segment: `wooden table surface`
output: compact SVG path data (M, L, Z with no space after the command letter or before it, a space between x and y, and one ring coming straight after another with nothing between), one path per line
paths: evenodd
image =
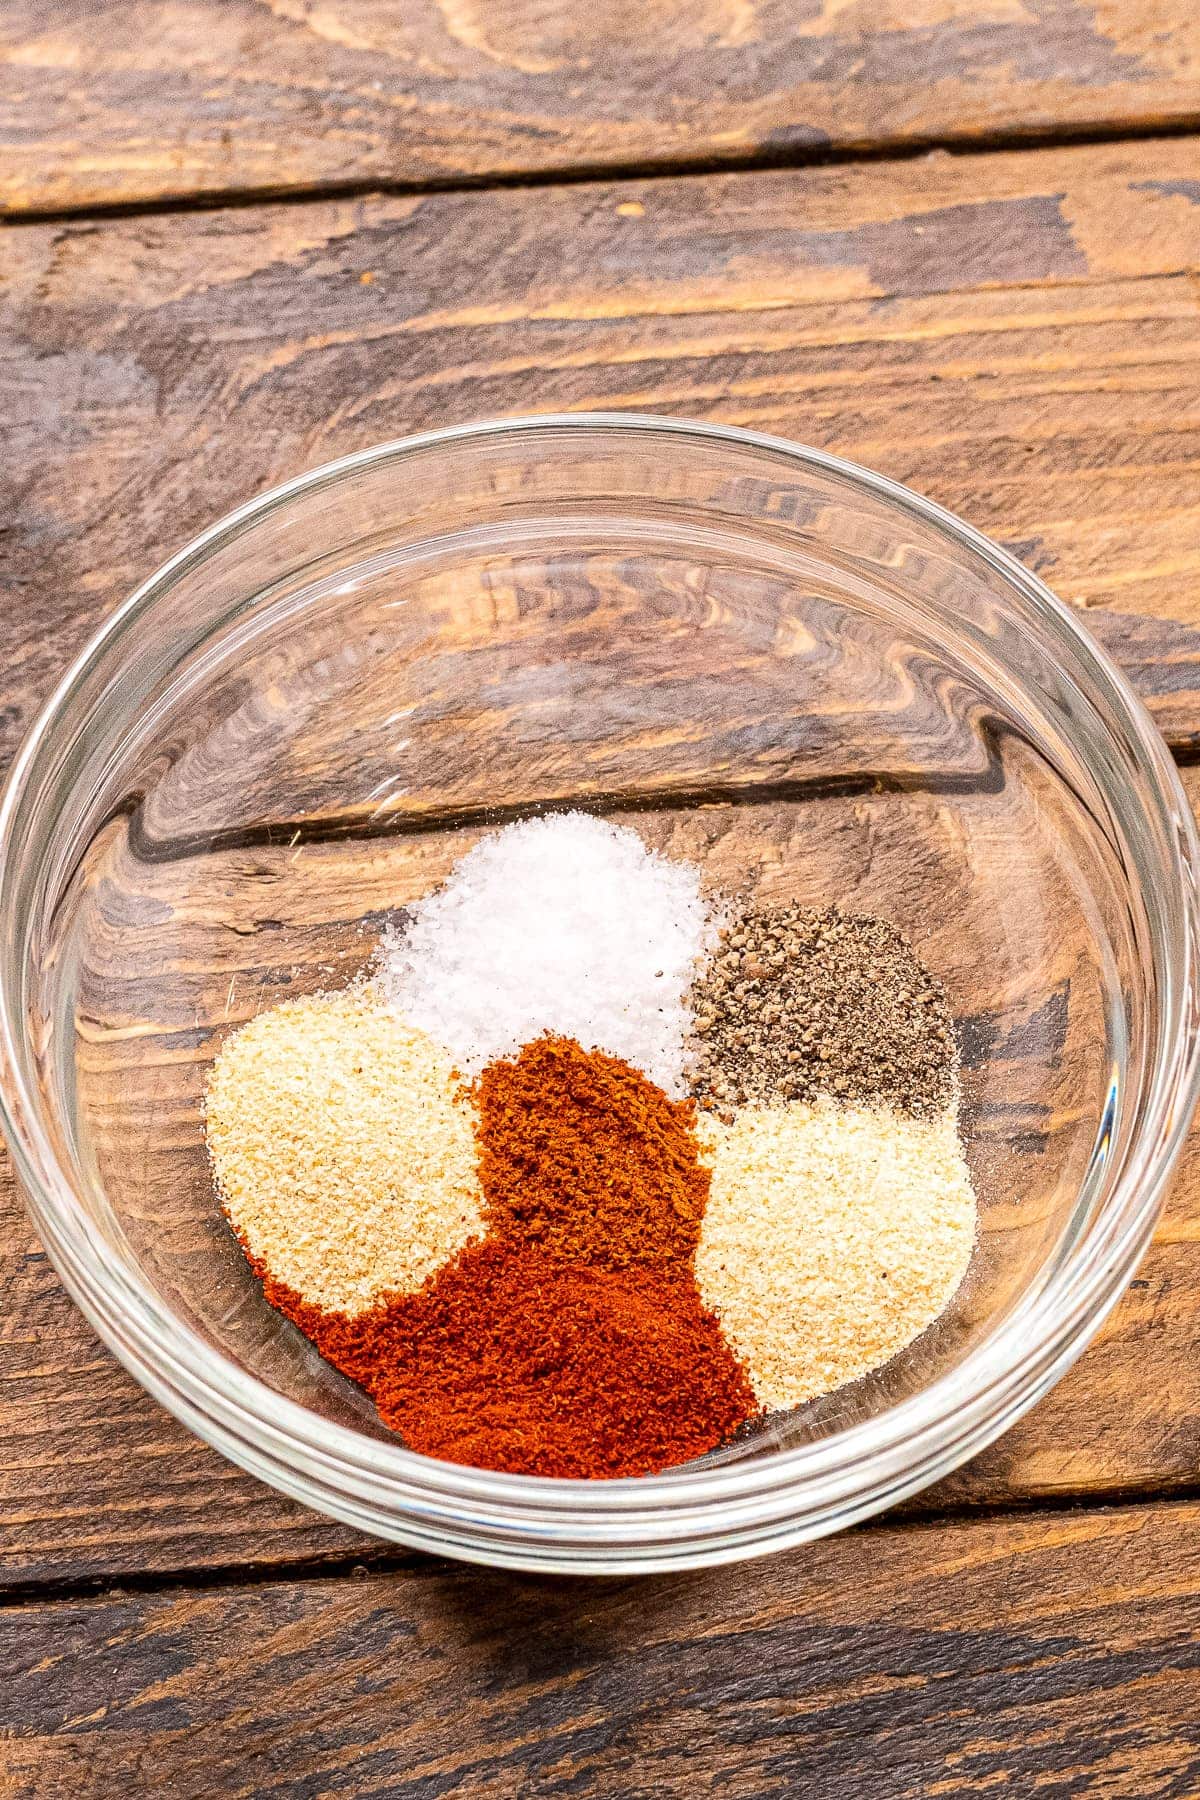
M0 750L6 760L64 662L131 586L190 534L258 489L335 455L427 425L545 409L632 408L753 425L833 449L910 483L997 536L1079 608L1145 697L1200 801L1200 15L1193 0L612 0L574 9L530 0L11 0L0 18L0 556ZM325 1797L808 1795L833 1800L972 1795L1193 1797L1200 1782L1200 1137L1196 1134L1150 1254L1101 1338L1046 1401L989 1452L904 1510L848 1535L745 1567L665 1579L585 1584L494 1575L385 1548L290 1504L194 1441L126 1377L69 1304L0 1172L0 1794Z

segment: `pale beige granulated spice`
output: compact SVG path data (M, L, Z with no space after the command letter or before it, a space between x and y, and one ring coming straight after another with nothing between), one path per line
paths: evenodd
M286 1002L257 1018L226 1040L209 1073L205 1125L217 1187L227 1215L247 1252L311 1303L328 1310L359 1314L384 1292L412 1292L482 1230L482 1197L478 1179L474 1108L455 1077L448 1056L427 1035L406 1025L366 990Z
M711 1171L711 1189L695 1263L702 1298L717 1313L732 1348L742 1360L758 1400L769 1410L789 1409L877 1369L917 1337L946 1307L967 1271L976 1233L976 1202L951 1109L938 1119L920 1119L883 1109L849 1109L824 1100L744 1108L728 1126L705 1114L697 1121L702 1156Z

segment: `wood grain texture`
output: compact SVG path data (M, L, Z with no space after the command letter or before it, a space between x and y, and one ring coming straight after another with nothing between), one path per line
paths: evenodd
M32 706L104 613L187 536L256 490L327 458L410 430L498 413L601 407L656 410L743 423L833 448L910 482L1007 542L1067 598L1090 609L1094 628L1127 667L1174 744L1200 743L1200 492L1196 477L1200 388L1200 222L1194 144L1182 142L801 172L335 203L10 230L0 305L0 396L9 447L0 472L9 601L0 624L6 679L0 753L9 753Z
M0 1628L6 1678L0 1693L0 1787L15 1800L152 1792L179 1800L296 1800L350 1793L363 1800L494 1800L724 1793L745 1800L812 1794L823 1800L968 1800L998 1791L1079 1800L1188 1800L1200 1782L1200 1508L1177 1505L871 1530L735 1569L628 1583L551 1582L434 1565L360 1580L281 1582L4 1609Z
M136 1388L91 1337L17 1214L11 1185L0 1187L0 1270L6 1325L0 1348L0 1432L9 1450L0 1464L0 1586L342 1557L364 1543L354 1533L301 1512L199 1445ZM1200 1310L1200 1131L1196 1133L1152 1248L1121 1306L1078 1366L997 1445L914 1503L923 1511L1192 1490L1200 1463L1200 1368L1194 1354ZM165 1041L150 1117L126 1109L106 1152L102 1085L94 1090L101 1049L81 1077L89 1105L98 1105L99 1152L143 1164L169 1197L165 1231L156 1233L154 1208L142 1207L142 1228L159 1255L209 1257L215 1284L229 1246L213 1238L203 1169L191 1179L181 1155L195 1134L196 1061L210 1053L202 1035L184 1031ZM255 984L238 976L250 968L261 981L264 954L279 954L299 990L307 984L288 959L302 952L272 856L255 854L259 899L272 914L265 934L233 902L255 903L248 887L220 908L204 907L212 926L189 940L196 965L212 962L235 1019L256 1011ZM985 1158L989 1137L1014 1125L1044 1135L1052 1121L1026 1105L1026 1083L1045 1021L1033 995L987 1025L997 1052L972 1129ZM826 859L848 884L869 876L896 901L905 895L905 833L866 813L858 824L848 817ZM452 851L431 833L391 844L359 864L355 890L381 905L438 877ZM307 906L340 903L347 885L336 845L317 847L295 892ZM643 822L656 844L695 857L712 831L704 814L677 813ZM731 869L750 861L749 840L769 825L770 808L742 808L728 836L711 844ZM352 928L312 935L307 986L318 984ZM950 958L961 909L949 912L936 955ZM1043 1050L1066 1078L1061 1032ZM970 914L971 929L987 933L985 893ZM267 1360L274 1350L266 1332L260 1351L247 1339L243 1353ZM139 943L144 966L161 954L148 937ZM1186 772L1193 803L1200 803L1200 770ZM960 944L955 987L971 978ZM133 980L139 942L135 937L123 981ZM145 905L129 915L151 919L167 909ZM271 979L267 1002L293 988ZM116 938L109 981L121 974ZM772 892L785 874L766 870Z
M183 1570L232 1564L264 1565L343 1553L363 1542L356 1534L285 1500L230 1465L167 1417L96 1339L63 1290L24 1217L6 1153L0 1152L0 1410L6 1452L0 1463L0 1585L152 1569Z
M341 184L418 184L623 166L645 168L860 148L1087 130L1148 130L1200 120L1200 24L1189 0L793 0L662 0L655 6L546 7L537 0L331 0L109 0L101 30L92 11L62 0L12 0L0 29L0 204L12 213L243 192L266 193Z
M777 174L320 205L13 230L0 315L0 396L8 431L3 475L7 601L0 619L4 754L74 648L133 583L189 534L254 490L327 457L412 428L493 413L609 405L706 415L792 434L859 457L929 492L1004 539L1088 614L1182 749L1200 743L1197 461L1200 225L1191 145L1178 143ZM0 1423L11 1451L0 1466L0 1565L8 1582L301 1558L343 1552L359 1540L282 1502L190 1440L99 1351L25 1231L5 1187ZM961 1504L1189 1487L1200 1465L1200 1381L1193 1352L1200 1276L1200 1161L1195 1152L1136 1286L1087 1360L1010 1436L925 1504Z

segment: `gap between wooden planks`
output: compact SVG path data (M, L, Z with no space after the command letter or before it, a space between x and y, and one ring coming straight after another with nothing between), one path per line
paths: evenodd
M12 603L0 623L7 680L0 753L10 753L34 703L107 610L186 537L257 490L326 459L415 429L500 414L595 407L653 410L744 424L835 449L916 486L1009 544L1066 598L1091 609L1093 628L1129 671L1176 748L1200 744L1200 196L1194 140L877 166L277 207L8 230L8 278L0 288L0 398L7 429L0 478Z
M0 620L7 749L71 651L136 580L194 530L262 486L325 458L427 424L553 407L632 406L726 419L826 444L911 482L1005 540L1089 615L1183 753L1200 744L1200 499L1197 494L1200 202L1192 143L1159 143L831 170L342 203L11 230L10 279L0 291L0 400L10 429L3 473L14 599ZM192 1441L126 1381L73 1311L10 1206L6 1227L0 1414L11 1450L2 1472L4 1569L10 1582L340 1555L360 1539L289 1506ZM1192 1164L1135 1289L1084 1364L1013 1434L928 1500L959 1505L1118 1492L1164 1492L1196 1480L1200 1409L1192 1375L1198 1170Z
M108 0L100 32L87 11L36 0L12 0L0 36L0 208L12 213L368 185L448 183L680 165L695 166L1058 134L1167 130L1200 123L1200 21L1190 0L809 0L693 0L643 7L548 8L531 0L473 0L437 7L383 5L377 0L328 0L320 6L225 0Z
M288 1564L351 1554L367 1540L298 1508L238 1471L190 1436L137 1388L98 1344L67 1298L24 1223L5 1167L0 1194L0 1267L6 1323L0 1345L0 1433L8 1449L0 1471L0 1588L145 1573ZM1200 1310L1200 1129L1190 1142L1158 1232L1132 1286L1095 1345L1047 1397L992 1448L914 1502L923 1513L1191 1491L1200 1465L1200 1370L1193 1353ZM1200 769L1183 776L1194 804L1200 803ZM187 1237L187 1209L181 1204L177 1228L181 1244Z
M1180 1503L950 1524L876 1526L755 1563L676 1577L585 1583L518 1577L432 1562L391 1574L163 1591L0 1608L0 1788L14 1800L145 1791L181 1799L256 1800L267 1793L411 1796L411 1800L505 1800L512 1796L692 1795L700 1787L747 1797L818 1793L822 1800L915 1800L927 1794L962 1800L999 1788L1065 1796L1187 1796L1200 1786L1200 1652L1194 1627L1200 1575L1200 1506Z

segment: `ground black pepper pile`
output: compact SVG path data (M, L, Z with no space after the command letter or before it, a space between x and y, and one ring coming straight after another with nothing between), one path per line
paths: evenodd
M869 915L844 914L834 908L817 911L794 906L754 907L736 915L722 933L719 946L693 990L697 1052L692 1085L700 1104L720 1114L743 1104L831 1096L845 1104L883 1104L915 1117L941 1114L953 1098L955 1078L955 1048L951 1015L942 985L923 967L905 937L889 922Z

